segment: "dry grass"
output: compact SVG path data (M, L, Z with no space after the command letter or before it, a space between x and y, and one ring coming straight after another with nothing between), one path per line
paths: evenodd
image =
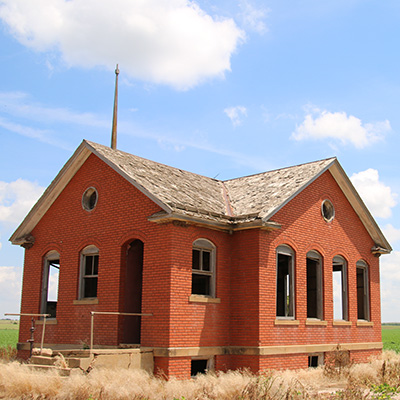
M16 362L0 363L0 398L15 399L63 399L86 400L91 399L106 400L110 399L151 400L275 400L329 399L334 400L387 399L396 398L390 393L400 386L400 355L392 352L384 352L381 358L372 360L367 364L352 364L348 362L344 365L334 367L330 365L314 369L282 372L269 371L263 374L255 375L245 371L233 371L222 373L200 375L195 379L182 381L175 379L166 380L152 376L142 371L134 370L114 370L94 369L87 375L77 373L67 378L62 378L54 372L46 372L30 371L27 367ZM385 397L381 396L386 391Z

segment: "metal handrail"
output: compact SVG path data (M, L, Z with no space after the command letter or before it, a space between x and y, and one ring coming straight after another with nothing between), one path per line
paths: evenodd
M35 317L33 316L44 317L43 321L42 336L41 340L40 353L42 353L43 346L44 342L45 329L46 323L46 318L52 316L49 314L45 314L25 313L6 313L3 315L8 316L28 316ZM27 340L31 342L31 354L32 352L33 340L34 324L31 328L31 340ZM34 320L32 317L32 325Z
M90 348L90 356L92 356L93 350L94 327L94 316L95 314L104 315L115 315L136 316L153 316L153 314L151 313L134 313L114 312L109 312L91 311L91 327Z

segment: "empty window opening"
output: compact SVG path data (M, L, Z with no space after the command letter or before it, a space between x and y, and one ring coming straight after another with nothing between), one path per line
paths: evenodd
M307 255L307 318L323 319L322 292L322 266L321 257L318 253L314 251L310 251Z
M321 354L313 354L308 356L308 367L311 368L317 368L318 366L323 365L323 355Z
M347 264L343 257L339 256L335 256L333 260L333 274L332 278L333 282L333 294L334 316L334 320L348 320L347 293Z
M191 377L194 377L199 374L204 374L208 372L209 371L214 369L214 358L210 358L208 359L192 359L191 362Z
M276 304L276 313L277 317L294 317L294 253L288 246L280 246L277 250L277 281Z
M86 211L90 211L94 209L97 203L98 197L97 191L94 187L89 187L84 193L82 197L82 206Z
M331 222L334 218L335 216L335 212L333 204L328 200L327 199L323 201L321 207L321 212L323 217L327 222Z
M363 261L361 260L357 262L357 306L357 312L359 320L369 320L369 301L368 278L368 265Z
M44 264L42 288L41 313L50 315L50 318L56 318L57 305L58 297L59 275L60 266L59 255L57 252L54 251L47 254L44 260Z
M214 284L215 276L215 247L208 241L204 239L199 239L194 242L192 252L192 294L204 295L213 297L215 294Z
M88 246L82 251L81 256L81 281L80 298L97 298L98 271L99 259L98 249L94 246Z

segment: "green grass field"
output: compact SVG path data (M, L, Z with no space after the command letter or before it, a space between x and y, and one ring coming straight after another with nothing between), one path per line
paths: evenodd
M0 320L0 347L4 347L11 346L15 348L18 341L19 324L20 323L16 321L4 320Z
M384 350L393 350L397 352L398 353L400 353L400 326L398 325L383 325L382 328L382 338L383 346Z

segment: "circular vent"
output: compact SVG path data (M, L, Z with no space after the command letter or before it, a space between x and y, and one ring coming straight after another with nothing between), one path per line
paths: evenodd
M322 203L321 208L322 215L324 219L328 222L330 222L334 219L335 213L334 207L332 203L328 200L324 200Z
M95 188L91 187L84 192L82 199L82 207L87 211L91 211L96 207L98 196L97 190Z

